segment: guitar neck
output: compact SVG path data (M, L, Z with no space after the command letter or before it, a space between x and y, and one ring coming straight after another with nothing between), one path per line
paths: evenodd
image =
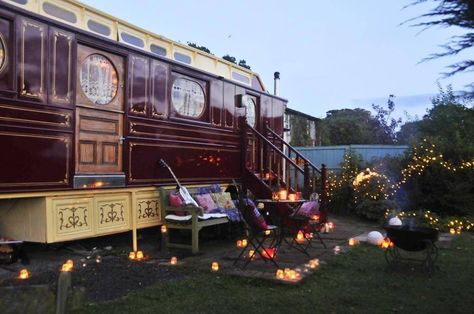
M170 167L166 164L167 169L168 169L175 181L181 190L182 187L179 181L174 173Z

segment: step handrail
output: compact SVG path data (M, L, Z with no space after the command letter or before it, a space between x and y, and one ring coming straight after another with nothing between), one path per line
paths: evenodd
M299 166L290 158L283 153L279 148L272 143L258 131L247 123L245 123L245 127L250 130L260 138L261 141L262 139L264 143L268 145L273 149L282 157L286 160L298 170L302 173L304 173L304 170Z
M276 136L278 140L279 140L290 149L290 154L292 150L297 156L299 158L303 159L307 164L313 168L319 173L321 173L321 169L316 166L309 160L300 153L295 149L275 132L275 131L270 128L267 122L266 126L266 130L272 133L272 135Z

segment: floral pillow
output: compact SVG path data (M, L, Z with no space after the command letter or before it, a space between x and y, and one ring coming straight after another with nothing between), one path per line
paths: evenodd
M308 201L303 203L297 213L297 215L304 216L310 218L319 213L319 202L317 201Z
M232 201L231 194L227 192L222 192L220 193L211 193L211 195L212 199L213 199L218 207L226 209L232 209L236 208L234 202Z
M194 196L199 206L203 208L205 213L211 212L213 210L217 208L217 206L213 200L210 194L205 194L199 195L199 194Z

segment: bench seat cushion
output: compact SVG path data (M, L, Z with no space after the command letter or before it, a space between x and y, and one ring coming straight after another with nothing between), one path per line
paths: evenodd
M192 219L192 215L178 216L179 215L169 214L164 217L168 221L173 221L181 223L189 222L190 223ZM197 217L200 220L207 220L215 218L226 218L227 216L226 214L220 213L206 213Z

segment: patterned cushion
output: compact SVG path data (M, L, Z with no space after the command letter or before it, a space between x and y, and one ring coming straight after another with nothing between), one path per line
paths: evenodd
M203 208L205 213L210 212L215 209L217 208L217 207L210 194L203 194L201 195L195 195L195 198L198 204Z
M319 212L319 202L317 201L308 201L303 203L297 213L297 215L304 216L310 218L316 214L320 213Z
M183 201L181 197L178 192L170 192L169 197L169 205L173 207L180 207L183 205Z
M258 210L255 205L252 201L247 199L246 201L247 205L246 205L244 213L244 217L248 224L253 227L262 230L267 230L268 226L264 218Z
M234 202L232 201L231 194L227 192L222 192L220 193L211 193L211 196L212 198L215 202L218 207L226 209L231 209L236 208Z

